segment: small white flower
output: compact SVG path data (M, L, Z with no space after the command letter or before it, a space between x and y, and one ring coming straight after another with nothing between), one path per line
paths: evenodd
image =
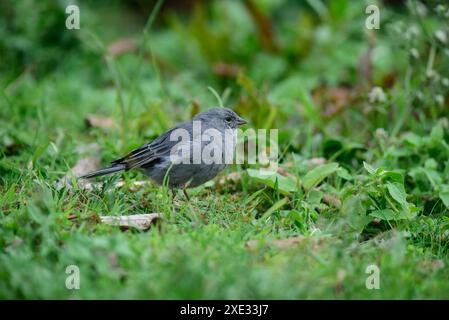
M384 139L388 138L388 135L384 128L377 128L375 132L375 135L380 138Z
M369 101L371 103L381 102L382 103L386 101L386 96L382 88L377 86L372 88L368 95Z

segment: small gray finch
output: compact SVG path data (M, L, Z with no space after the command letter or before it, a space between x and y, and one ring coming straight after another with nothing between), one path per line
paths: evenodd
M132 169L135 168L140 169L153 180L160 185L166 182L170 189L181 188L188 199L185 188L198 186L214 178L227 164L232 162L236 139L236 128L240 125L246 124L247 121L238 116L235 112L227 108L214 108L197 115L190 121L182 123L168 130L154 140L129 153L125 156L112 162L111 166L85 175L79 178L86 179Z

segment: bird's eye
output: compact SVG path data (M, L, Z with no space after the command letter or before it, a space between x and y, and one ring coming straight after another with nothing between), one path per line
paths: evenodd
M225 120L226 122L230 123L232 119L231 117L226 117Z

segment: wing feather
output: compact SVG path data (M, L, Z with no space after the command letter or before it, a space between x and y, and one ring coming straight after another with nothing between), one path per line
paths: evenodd
M170 155L170 151L179 141L173 141L169 138L171 134L174 130L182 128L191 132L192 125L190 121L179 125L167 131L153 141L146 144L132 151L125 156L112 162L112 165L119 165L117 164L125 165L127 170L132 168L136 168L146 166L152 162L162 157Z

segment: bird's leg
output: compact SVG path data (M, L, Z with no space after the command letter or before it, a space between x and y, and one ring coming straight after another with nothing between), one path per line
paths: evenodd
M190 199L187 192L185 188L182 189L184 194L188 201L190 201Z

